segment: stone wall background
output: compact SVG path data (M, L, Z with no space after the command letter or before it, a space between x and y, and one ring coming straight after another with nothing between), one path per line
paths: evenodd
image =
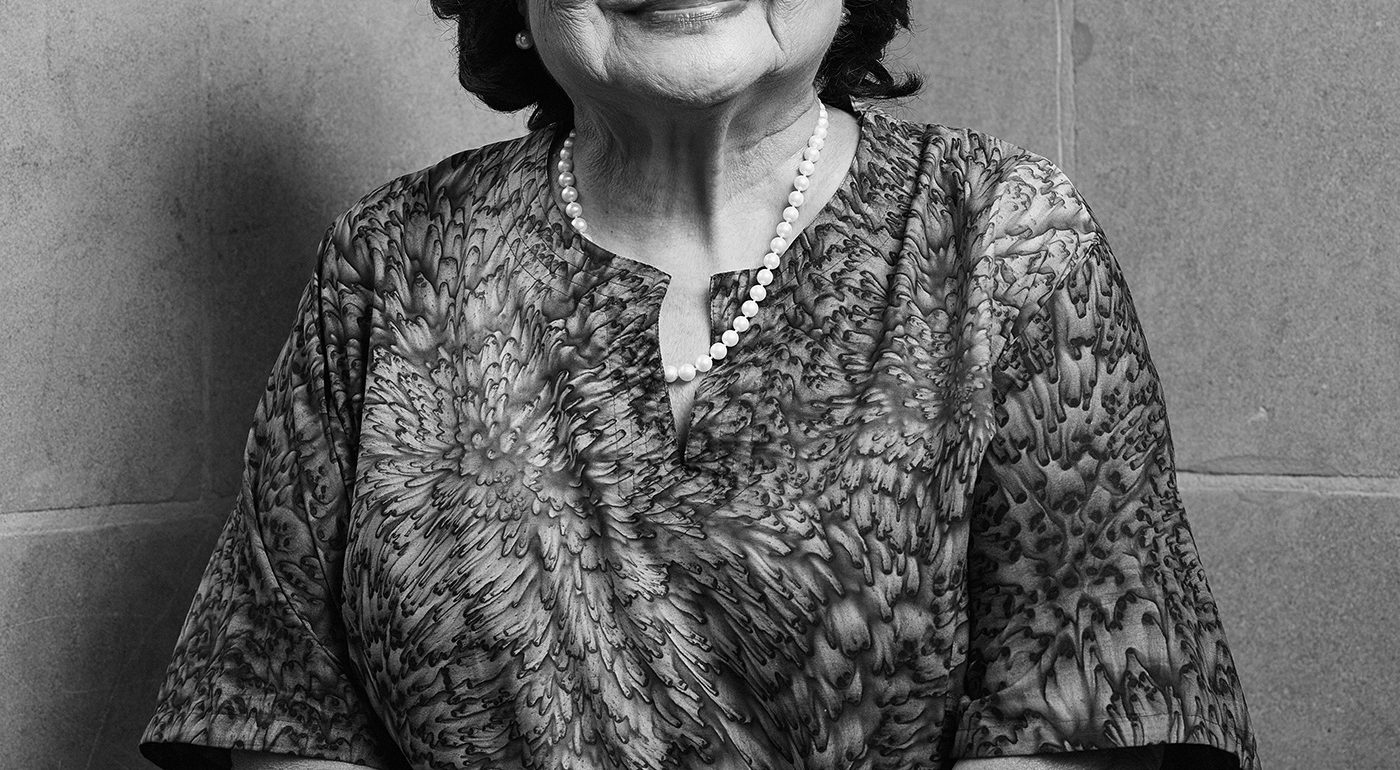
M250 416L327 222L372 186L463 148L518 134L524 121L482 110L456 88L450 34L419 0L245 0L227 5L135 0L82 4L0 2L0 210L0 325L0 631L0 767L143 768L134 746L213 538L230 505ZM1268 768L1391 768L1400 754L1400 675L1396 669L1400 536L1400 282L1396 183L1400 178L1400 6L1393 1L1203 0L1157 3L1098 0L913 0L919 31L895 46L894 58L928 76L926 93L896 110L912 118L980 128L1058 160L1096 209L1128 277L1167 390L1186 501L1245 684Z

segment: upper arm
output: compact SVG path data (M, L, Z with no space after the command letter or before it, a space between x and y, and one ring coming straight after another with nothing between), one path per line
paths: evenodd
M1006 319L1013 328L993 366L994 426L968 500L968 659L957 741L961 756L1028 755L1151 744L1205 744L1236 754L1245 767L1254 767L1254 746L1238 678L1177 491L1173 453L1161 386L1118 263L1091 217L1064 226L1083 230L1074 236L1054 237L1048 213L1011 220L1000 228L999 250L992 260L1014 279L993 283L990 294L1008 299ZM1067 210L1086 210L1057 170L1043 162L1030 166L1050 175L1044 185L1019 184L1030 202L1017 203L1021 212L1055 211L1036 190L1055 190ZM1025 277L1054 275L1049 284ZM1073 248L1056 258L1051 252L1060 246Z
M258 406L246 446L242 485L193 600L160 692L156 713L142 738L142 753L162 767L179 768L205 761L226 763L233 748L345 760L382 768L399 767L403 761L373 707L364 682L354 669L341 612L341 579L349 514L350 460L354 456L352 372L354 319L346 310L341 251L329 237L322 244L319 273L304 291L293 328L279 355Z

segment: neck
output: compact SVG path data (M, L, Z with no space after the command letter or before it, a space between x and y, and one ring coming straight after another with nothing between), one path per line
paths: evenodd
M634 251L647 249L657 232L695 244L709 254L719 254L735 234L755 226L769 226L779 208L773 208L788 193L794 169L819 114L815 95L809 89L781 102L765 98L744 104L727 103L700 110L639 114L637 110L609 105L593 105L575 110L576 141L574 159L579 189L595 240Z

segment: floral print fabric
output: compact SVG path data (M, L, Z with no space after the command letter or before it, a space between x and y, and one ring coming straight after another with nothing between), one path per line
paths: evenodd
M859 150L841 190L793 244L751 331L700 384L685 446L679 447L661 371L656 325L668 275L575 238L550 199L550 131L462 153L375 191L335 223L255 418L242 491L192 605L142 748L166 768L236 747L339 760L377 768L805 768L946 768L957 758L1166 743L1210 745L1258 767L1239 682L1177 495L1162 393L1120 272L1090 212L1066 178L1048 161L977 133L908 123L863 107ZM714 333L726 328L753 277L748 269L711 277Z

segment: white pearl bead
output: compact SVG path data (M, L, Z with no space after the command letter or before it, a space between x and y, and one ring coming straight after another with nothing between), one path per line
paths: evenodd
M567 160L572 158L572 152L571 147L567 146L561 148L558 155L561 160Z
M711 346L709 355L715 362L723 359L727 356L728 348L722 343L716 343Z
M566 138L563 144L564 147L572 148L575 143L576 134L572 129L569 134Z
M807 141L808 147L818 148L819 150L824 140L820 135L814 135Z
M688 382L693 380L697 373L696 367L690 364L683 364L677 368L677 376L682 381Z
M803 154L804 160L814 163L820 159L821 151L813 147L808 147Z
M809 176L815 172L815 164L809 160L804 160L799 164L798 168L801 175L805 176Z
M697 357L695 367L698 372L706 372L710 371L714 364L714 359L708 355L704 355Z
M757 272L756 279L757 283L763 286L767 286L773 281L774 275L769 269L765 268Z
M565 212L571 219L580 217L582 214L582 207L577 201L568 203L565 207Z
M759 309L758 305L754 300L750 299L745 301L741 306L741 313L746 317L752 318L757 314Z
M778 268L781 262L781 258L777 254L770 251L770 252L765 255L763 261L764 266L770 269L774 269Z
M580 234L585 234L588 228L588 224L584 218L580 217L576 217L571 221L571 225L575 231L576 231Z
M579 196L577 189L572 186L562 188L560 195L561 199L567 203L571 203L577 200Z
M561 160L556 163L556 170L562 173L563 172L570 172L572 169L572 163L568 160Z
M783 221L776 226L775 230L777 235L785 239L789 239L793 231L793 227L791 223Z
M564 172L559 174L557 181L560 187L567 187L572 186L576 183L576 178L574 174L570 172Z
M795 177L793 185L797 191L804 192L810 187L811 181L809 176L804 175L800 175Z
M766 298L767 292L764 286L760 285L755 285L750 288L750 296L754 302L762 301Z
M728 329L721 336L722 343L727 347L733 347L737 345L739 340L738 333L732 329Z
M795 222L800 217L800 213L799 209L790 205L784 209L782 216L784 221L789 222Z
M796 207L800 207L805 200L804 194L800 191L795 190L789 194L788 199L790 205Z
M667 383L673 382L677 379L678 375L677 367L673 365L665 365L663 368L664 377Z
M745 332L751 327L751 323L747 317L741 315L735 317L732 322L732 326L735 331L740 333Z
M785 251L788 245L787 240L781 237L774 237L770 242L769 247L772 252L780 254Z

